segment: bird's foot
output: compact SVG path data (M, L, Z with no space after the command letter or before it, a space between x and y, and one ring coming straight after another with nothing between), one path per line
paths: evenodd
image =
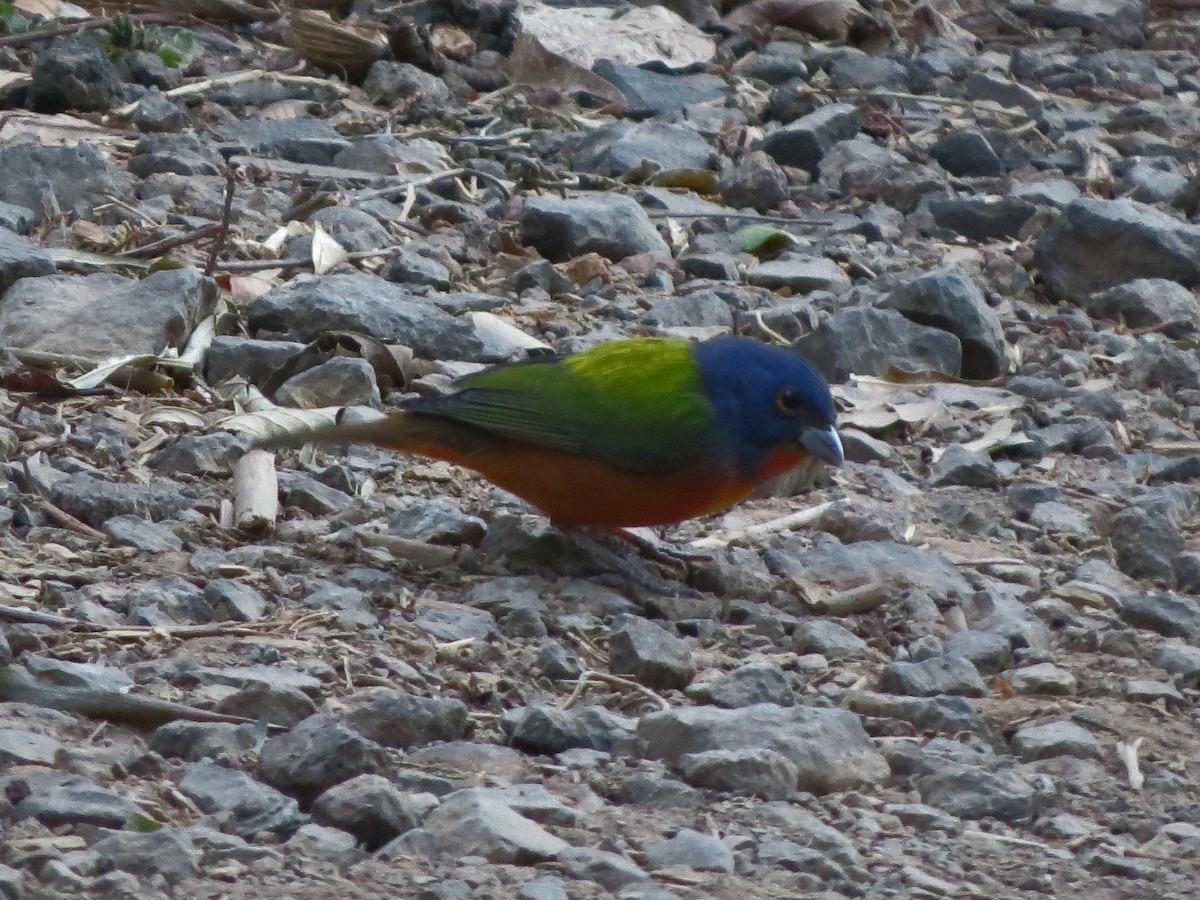
M712 561L712 554L704 551L691 551L667 543L657 537L647 529L616 528L609 531L611 535L631 544L647 559L685 572L689 564Z

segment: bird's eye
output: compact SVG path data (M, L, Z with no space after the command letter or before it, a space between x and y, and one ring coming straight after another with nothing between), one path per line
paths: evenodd
M778 393L776 397L776 405L780 412L789 415L793 415L801 408L803 401L801 393L793 388L783 388Z

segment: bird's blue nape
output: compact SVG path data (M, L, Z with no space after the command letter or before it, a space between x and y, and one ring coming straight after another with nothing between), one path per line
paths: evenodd
M752 470L766 453L781 445L798 440L803 427L829 428L835 424L836 410L828 385L818 371L798 353L743 337L724 337L696 344L695 355L705 389L732 446L728 446L744 470ZM789 414L780 409L779 400L782 391L793 391L798 398L797 408Z

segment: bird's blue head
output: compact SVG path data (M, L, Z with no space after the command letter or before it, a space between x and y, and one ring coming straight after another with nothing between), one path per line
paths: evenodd
M836 411L828 385L818 371L797 353L748 338L735 336L715 339L696 345L696 358L706 392L720 422L733 443L740 468L748 474L757 471L771 454L792 445L834 466L843 463L842 445L835 429Z

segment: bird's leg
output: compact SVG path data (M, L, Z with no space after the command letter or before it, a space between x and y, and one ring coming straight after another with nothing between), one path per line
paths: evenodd
M603 529L605 533L631 544L646 558L685 572L689 563L710 561L712 557L710 553L689 551L670 545L654 536L624 528Z

